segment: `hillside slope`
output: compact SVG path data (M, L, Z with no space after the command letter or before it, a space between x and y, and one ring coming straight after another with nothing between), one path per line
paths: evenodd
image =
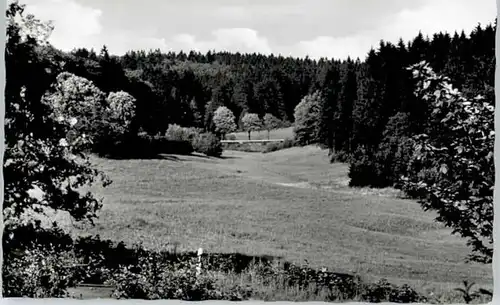
M114 183L106 189L95 189L105 198L104 207L94 228L80 229L79 233L87 232L130 243L141 242L148 247L161 248L196 249L200 247L212 252L237 252L280 256L302 264L306 259L312 266L324 267L341 272L356 273L370 279L386 278L396 283L408 283L419 286L455 286L464 279L486 284L492 283L491 266L466 265L463 261L468 252L463 240L449 235L449 230L434 221L432 213L423 212L418 204L413 201L396 198L392 192L351 189L346 186L347 166L343 164L328 164L326 152L314 147L303 147L284 150L268 154L237 152L225 152L222 160L200 156L165 156L160 160L115 160L95 159L97 164L110 175Z

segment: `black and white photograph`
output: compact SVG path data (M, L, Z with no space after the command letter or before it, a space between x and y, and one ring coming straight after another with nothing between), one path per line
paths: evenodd
M487 304L493 300L495 152L495 98L497 3L493 0L128 0L8 0L3 3L5 27L1 147L3 216L2 251L2 297L7 299L128 300L198 301L287 302L465 304Z

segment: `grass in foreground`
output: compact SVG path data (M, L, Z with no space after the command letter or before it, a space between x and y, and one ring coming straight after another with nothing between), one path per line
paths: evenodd
M313 147L289 149L263 155L239 152L225 152L223 160L194 156L169 156L161 160L112 160L96 159L97 164L110 175L114 183L106 189L95 189L99 194L105 197L104 207L95 228L80 230L130 244L142 241L145 246L161 249L193 250L201 247L211 252L238 252L247 254L280 256L300 264L306 260L314 267L327 267L331 270L360 275L369 282L383 277L396 284L406 283L427 293L451 290L466 279L488 288L492 281L491 265L464 264L463 260L468 252L463 240L449 235L450 231L434 221L434 214L422 211L416 202L364 190L351 189L345 186L347 167L342 164L328 164L327 153Z

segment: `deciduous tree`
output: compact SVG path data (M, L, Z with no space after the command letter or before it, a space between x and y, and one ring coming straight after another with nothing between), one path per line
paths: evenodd
M47 67L41 63L35 51L39 41L47 38L29 36L44 31L36 28L41 22L32 17L27 18L32 22L23 25L16 22L24 16L24 6L15 2L9 4L7 11L8 26L7 31L6 55L5 122L5 143L3 171L4 185L3 212L6 232L23 223L19 221L26 212L44 213L48 210L66 211L74 220L93 220L102 203L89 192L82 192L81 187L92 185L100 177L105 185L109 182L101 172L93 168L87 156L83 153L90 143L85 135L79 132L74 117L60 114L57 109L58 101L42 99L42 94L49 88L41 86L53 77L48 73ZM85 102L85 98L76 94L72 100L77 103ZM28 39L20 39L24 36Z
M263 125L266 130L267 130L268 134L268 140L270 137L270 131L276 129L280 127L282 122L277 118L273 115L269 113L266 113L264 116L263 121Z
M128 93L123 91L117 92L112 92L108 95L107 99L107 111L109 114L109 124L112 124L113 128L117 135L124 135L130 132L132 123L135 116L136 99Z
M467 98L451 85L449 78L435 74L428 64L422 62L412 67L415 78L419 80L416 94L421 98L431 101L434 109L430 118L427 133L415 136L415 152L410 164L412 171L404 178L403 190L417 197L425 210L436 210L439 215L437 219L453 229L453 233L465 237L473 252L469 257L472 261L491 263L493 252L493 211L494 165L493 155L494 137L494 108L491 102L480 96L473 99Z
M235 121L235 117L231 110L224 106L220 106L214 113L213 118L213 124L214 122L216 132L222 135L223 140L226 134L235 131L237 127Z
M242 119L242 123L243 127L248 133L248 138L250 141L251 137L251 132L253 131L257 131L261 130L262 126L262 122L257 114L253 113L246 113Z
M299 144L304 145L315 143L318 141L319 118L321 113L322 97L320 92L318 90L312 94L305 96L300 103L296 106L294 114L295 121L293 130L295 139Z

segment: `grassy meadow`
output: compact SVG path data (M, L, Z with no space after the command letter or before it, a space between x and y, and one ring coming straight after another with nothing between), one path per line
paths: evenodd
M73 229L75 234L99 234L104 238L131 243L140 243L149 248L160 249L195 250L201 247L209 252L238 252L249 254L278 256L299 264L307 261L311 267L327 267L331 271L357 274L368 280L386 279L396 284L408 283L420 291L448 291L460 285L463 280L473 281L484 287L492 287L492 266L463 263L468 252L464 240L450 235L450 231L434 221L435 214L423 211L416 202L399 198L394 190L354 189L347 187L347 164L328 164L326 152L314 146L291 148L267 154L226 151L220 159L196 155L189 156L167 155L155 160L114 160L94 158L95 164L109 175L114 183L105 189L97 187L93 190L105 199L104 206L94 227Z

